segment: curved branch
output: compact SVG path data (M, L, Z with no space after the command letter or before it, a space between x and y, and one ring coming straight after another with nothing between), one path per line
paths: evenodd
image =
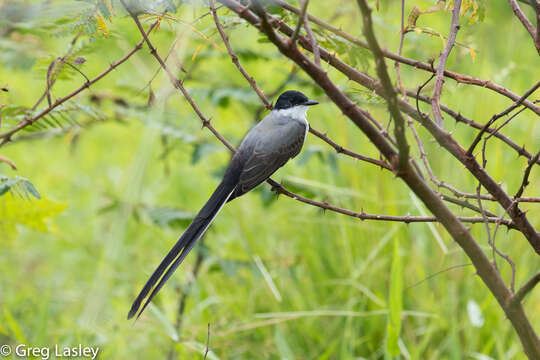
M444 72L447 59L453 47L458 31L460 27L459 20L461 4L461 0L455 0L453 5L452 18L449 35L444 49L439 59L436 74L435 84L431 102L433 115L438 126L443 126L443 119L440 106L440 98L444 81Z
M226 35L220 22L218 17L217 12L214 6L214 0L209 1L210 10L213 16L214 21L217 29L224 43L232 61L236 66L245 79L247 80L252 88L261 100L267 109L271 110L273 107L269 100L265 96L261 89L257 86L256 82L253 77L251 77L239 62L238 57L233 51L230 44L228 36Z
M409 159L409 146L406 139L405 132L405 121L398 106L398 97L390 78L387 70L383 54L374 33L371 15L371 9L364 0L358 0L357 2L361 10L363 17L363 32L368 41L371 50L375 58L376 70L385 92L389 111L394 121L394 132L397 142L399 150L399 171L405 168Z
M310 126L309 132L313 134L334 148L337 153L344 154L349 156L355 159L371 163L380 167L388 170L393 171L393 167L386 162L386 161L370 158L354 152L348 149L347 149L336 143L323 133L315 129Z
M509 0L509 3L515 15L523 25L527 31L531 36L534 40L535 36L535 29L532 23L530 22L521 9L516 0Z
M510 306L515 306L519 304L520 304L523 299L540 281L540 271L539 271L524 284L514 295L511 300Z
M525 189L525 187L529 185L529 177L531 170L533 166L540 158L540 150L529 162L524 172L523 179L519 189L518 190L514 197L515 198L520 198L522 195Z

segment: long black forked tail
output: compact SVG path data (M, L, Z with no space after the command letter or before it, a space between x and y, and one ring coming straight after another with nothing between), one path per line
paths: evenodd
M221 209L231 196L236 185L236 181L229 181L226 177L220 184L183 234L161 262L149 279L133 303L128 315L128 319L132 318L138 312L137 318L140 316L147 306L191 250L198 239L202 236ZM148 297L139 311L142 302L148 295Z

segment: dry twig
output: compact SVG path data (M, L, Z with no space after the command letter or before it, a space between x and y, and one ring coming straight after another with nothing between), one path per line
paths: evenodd
M17 168L14 162L11 160L3 156L0 156L0 162L2 162L8 164L11 168L13 170L17 170Z
M454 45L457 33L460 27L459 20L461 4L461 0L455 0L453 5L452 18L450 29L450 33L444 49L439 59L436 74L435 85L431 102L432 106L433 115L438 126L443 126L443 119L440 107L440 98L444 81L444 72L447 59Z

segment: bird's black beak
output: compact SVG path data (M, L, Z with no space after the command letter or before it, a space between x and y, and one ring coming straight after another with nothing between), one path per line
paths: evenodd
M307 100L304 104L304 105L309 106L311 106L319 104L317 101L313 100Z

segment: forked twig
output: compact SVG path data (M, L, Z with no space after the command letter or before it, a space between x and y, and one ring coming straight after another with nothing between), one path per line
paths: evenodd
M443 119L440 107L440 98L444 81L444 72L447 59L454 45L457 33L460 27L459 20L461 4L461 0L455 0L453 4L452 19L449 36L444 49L439 59L436 73L436 77L432 100L432 109L436 124L442 127L443 125Z

